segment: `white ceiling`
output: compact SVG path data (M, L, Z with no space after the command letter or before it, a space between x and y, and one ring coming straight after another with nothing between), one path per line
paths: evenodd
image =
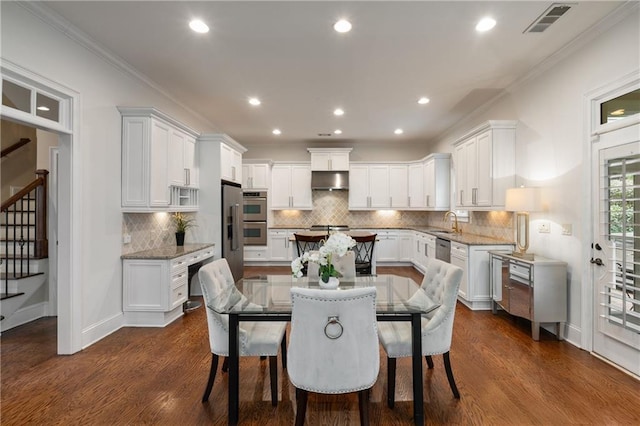
M45 4L100 44L162 87L175 98L206 118L218 128L242 144L305 143L318 140L360 142L401 141L427 141L437 136L573 40L623 3L611 1L573 3L573 7L544 33L524 34L524 30L551 5L551 1L470 1L356 2L310 1L206 2L176 1L151 2L71 1ZM491 15L498 23L491 32L480 34L474 28L478 19ZM205 35L193 33L187 25L194 16L210 25L211 31ZM354 26L350 33L338 34L331 27L338 18L348 18ZM254 108L246 102L250 96L260 97L262 105ZM344 132L341 136L319 137L317 133L331 133L338 128ZM432 101L426 105L417 105L419 96L428 96ZM341 106L346 115L336 118L331 112ZM275 126L282 130L280 137L270 134ZM394 135L393 130L399 127L405 130L403 135Z

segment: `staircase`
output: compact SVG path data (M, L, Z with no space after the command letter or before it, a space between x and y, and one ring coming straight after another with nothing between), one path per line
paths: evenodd
M29 300L47 282L48 260L48 248L46 218L46 170L36 171L37 179L2 204L0 219L0 259L1 263L0 282L0 327L2 331L40 317L42 309L32 306L43 306Z

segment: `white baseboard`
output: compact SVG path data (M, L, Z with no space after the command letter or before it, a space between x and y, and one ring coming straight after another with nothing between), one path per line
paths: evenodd
M1 321L1 328L2 332L6 331L10 329L47 316L48 312L48 302L42 302L23 307L18 310L9 317Z
M111 317L85 328L82 332L82 350L118 330L124 326L124 312L119 312Z

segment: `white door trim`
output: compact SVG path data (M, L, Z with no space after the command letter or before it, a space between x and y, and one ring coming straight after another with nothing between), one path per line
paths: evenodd
M634 116L616 123L600 125L600 104L634 89L640 85L640 69L634 71L585 94L584 110L586 121L583 149L584 181L588 187L584 198L583 211L588 212L589 220L584 221L582 230L585 237L583 244L583 259L582 270L583 282L588 283L589 287L582 289L581 300L581 348L589 351L593 351L594 313L594 300L593 293L595 282L593 267L590 262L592 251L591 245L594 234L594 223L596 219L593 214L592 203L595 198L593 184L593 171L592 145L599 140L599 135L638 123L640 119L640 115Z
M49 147L49 162L48 209L48 240L49 270L48 278L49 294L49 299L48 316L57 316L58 312L58 262L57 248L58 242L58 232L57 228L58 220L58 167L59 147Z
M79 92L49 79L37 73L24 68L4 58L0 58L2 76L21 82L29 87L37 87L51 93L55 93L61 100L60 106L63 118L60 124L2 106L1 111L4 118L58 134L59 138L59 176L58 234L58 325L58 354L72 354L82 349L82 294L80 286L82 273L81 266L81 245L82 219L81 212L82 200L80 116L81 109Z

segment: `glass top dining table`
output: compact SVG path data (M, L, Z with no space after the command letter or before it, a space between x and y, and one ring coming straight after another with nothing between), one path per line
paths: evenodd
M291 321L292 304L290 292L292 287L320 288L317 279L309 280L305 277L298 278L288 275L267 275L241 279L236 284L236 290L230 294L225 305L214 307L217 312L229 315L229 401L228 425L238 425L239 413L239 325L241 321ZM340 281L339 289L345 289L363 287L376 287L376 313L378 321L410 321L412 325L412 339L414 415L414 424L424 425L422 367L421 316L436 307L427 308L413 301L421 298L413 297L421 287L411 279L394 275L373 275L371 276L359 276L351 280Z

